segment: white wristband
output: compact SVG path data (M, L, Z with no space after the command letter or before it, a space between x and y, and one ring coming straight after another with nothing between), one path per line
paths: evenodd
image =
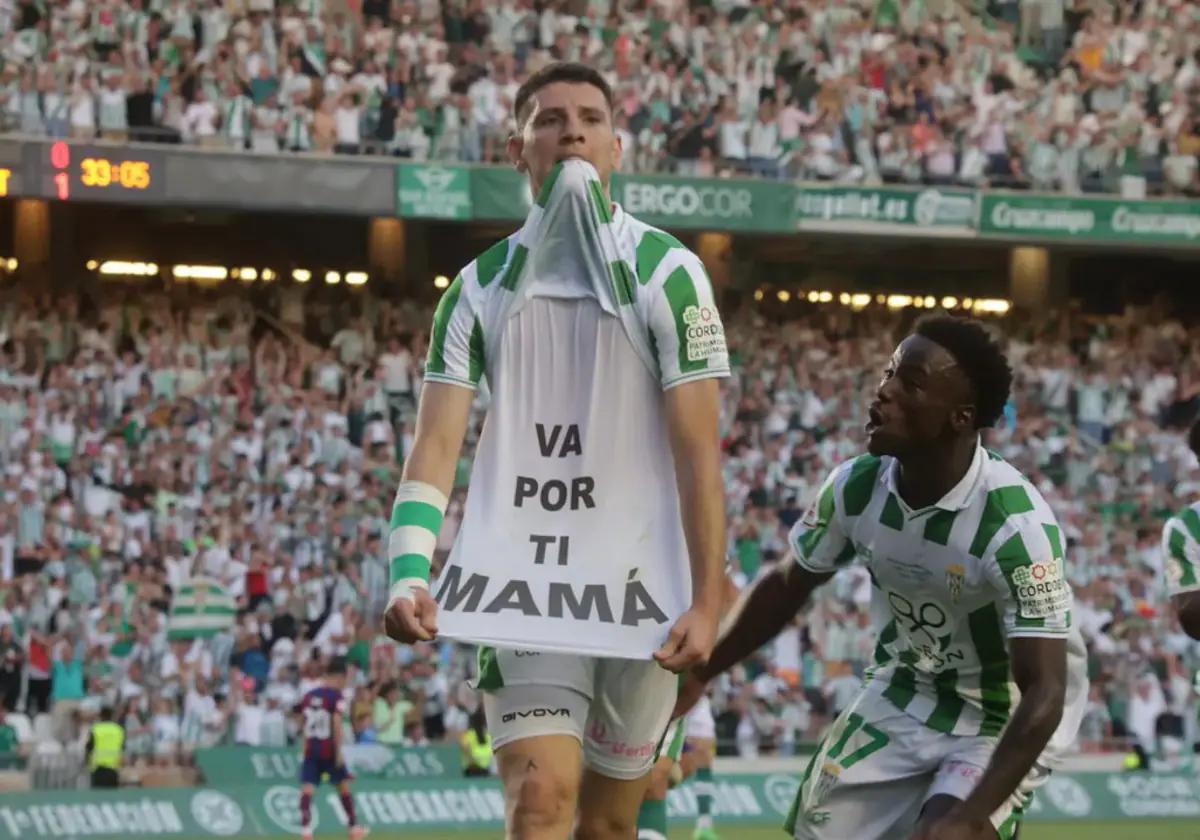
M422 578L405 578L397 581L390 586L388 608L401 600L406 600L410 602L415 602L415 593L418 588L428 593L429 583Z

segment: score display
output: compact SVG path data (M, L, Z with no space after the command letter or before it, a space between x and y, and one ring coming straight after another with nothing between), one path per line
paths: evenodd
M67 201L78 199L121 202L134 202L165 199L165 165L162 157L154 153L129 154L119 146L107 147L85 144L75 144L59 141L50 145L41 164L49 167L53 186L51 198Z

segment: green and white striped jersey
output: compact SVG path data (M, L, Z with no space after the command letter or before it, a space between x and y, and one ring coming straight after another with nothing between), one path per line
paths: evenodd
M1053 744L1073 742L1087 699L1086 654L1071 620L1072 596L1064 565L1065 539L1052 511L1034 486L1010 464L979 446L971 467L959 485L933 506L912 511L901 499L896 486L897 463L892 458L863 455L834 469L809 511L792 529L788 540L801 566L815 573L829 573L860 558L869 571L874 589L872 611L878 639L873 662L865 677L865 686L934 730L955 735L999 735L1020 698L1011 674L1007 639L1018 637L1068 638L1069 666L1067 709Z
M729 367L723 329L714 301L711 284L700 259L673 236L636 219L616 206L612 222L624 263L613 267L621 307L630 307L653 352L653 369L664 389L695 379L729 376ZM528 257L517 233L493 246L463 269L444 293L434 318L425 379L476 388L486 369L485 344L508 323L508 299Z
M1163 529L1162 548L1164 556L1168 595L1176 595L1200 590L1200 500L1167 521Z
M424 381L474 389L485 375L491 400L472 469L471 483L460 531L436 590L442 636L491 646L620 658L648 658L690 603L690 571L667 428L665 391L693 381L728 376L728 354L711 284L699 258L674 238L634 218L608 201L593 167L573 159L552 170L522 230L470 263L446 289L434 318Z

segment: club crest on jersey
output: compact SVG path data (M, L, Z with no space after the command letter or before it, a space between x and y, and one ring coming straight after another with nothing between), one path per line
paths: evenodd
M812 791L810 805L814 807L822 805L837 784L840 776L840 768L831 762L825 762L817 782Z
M965 582L965 570L963 566L954 563L947 568L945 577L947 586L952 602L957 603Z

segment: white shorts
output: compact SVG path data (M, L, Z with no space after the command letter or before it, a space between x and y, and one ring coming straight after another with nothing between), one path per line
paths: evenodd
M649 770L658 753L678 691L678 677L651 660L608 659L482 647L477 689L483 693L483 705L495 749L517 740L548 735L572 735L581 742L585 766L606 777L621 780L638 779Z
M832 726L806 770L785 828L798 840L907 840L911 835L925 803L935 796L946 795L965 800L988 764L998 739L994 737L950 735L931 730L875 693L864 690ZM1034 792L1046 779L1050 771L1038 764L1006 804L991 817L1000 840L1009 840Z
M688 739L699 739L712 741L716 739L715 722L709 697L704 695L688 714L686 720L686 735Z

